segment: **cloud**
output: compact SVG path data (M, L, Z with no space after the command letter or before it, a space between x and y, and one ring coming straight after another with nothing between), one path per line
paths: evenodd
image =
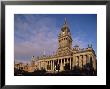
M80 48L87 48L87 44L89 43L82 41L80 37L75 37L73 41L74 41L73 44L74 42L73 46L78 45L79 45Z
M84 29L80 29L80 25L77 30L78 31L73 34L74 35L73 40L73 48L75 45L79 45L80 48L87 48L88 43L89 45L88 40L84 40L87 38L87 34L82 30Z
M14 49L15 55L15 59L24 60L30 60L30 58L34 55L36 56L43 55L43 50L45 49L46 54L48 55L52 53L54 52L52 51L56 51L57 47L57 41L58 29L60 29L56 27L56 23L54 18L43 17L43 18L38 19L38 17L34 15L33 17L33 15L29 16L27 15L20 17L20 15L18 15L17 17L16 15L15 22L15 35L14 33L15 39L14 38L15 44Z

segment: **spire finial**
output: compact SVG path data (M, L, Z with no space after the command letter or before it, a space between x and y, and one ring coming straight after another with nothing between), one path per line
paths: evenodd
M44 53L43 55L45 55L45 47L44 50L43 54Z
M65 16L65 19L64 24L67 24L67 20Z

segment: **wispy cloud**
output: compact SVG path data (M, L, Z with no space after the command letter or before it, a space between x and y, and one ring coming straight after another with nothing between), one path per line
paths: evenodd
M30 58L34 55L36 56L43 55L43 50L45 49L46 54L48 55L52 53L57 49L57 35L59 35L55 32L58 32L56 25L56 22L54 18L50 18L46 17L38 19L38 17L34 16L30 16L26 15L23 17L24 16L20 17L19 16L15 18L15 48L14 46L15 50L14 49L15 53L15 58L18 59L19 59L20 56L23 56L21 57L22 59L20 60L23 60L23 57L25 61L26 60L25 56L28 56ZM31 59L26 59L29 60Z
M86 48L87 46L87 42L83 42L80 38L81 37L75 37L74 40L74 45L73 46L77 45L81 48Z

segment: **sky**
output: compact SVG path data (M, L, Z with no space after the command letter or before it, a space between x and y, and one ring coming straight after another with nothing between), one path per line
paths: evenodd
M68 26L69 26L73 41L72 43L72 47L74 47L76 44L79 45L80 48L87 48L88 46L88 44L92 44L92 46L96 54L97 54L97 15L95 14L15 14L14 17L14 55L15 61L25 62L29 62L31 60L32 56L36 56L34 57L40 56L44 54L44 49L46 55L50 55L56 52L58 45L58 35L61 30L61 26L62 27L64 23L64 20L66 17Z

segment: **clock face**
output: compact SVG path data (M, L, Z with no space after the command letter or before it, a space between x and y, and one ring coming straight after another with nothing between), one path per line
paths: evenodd
M65 32L62 33L65 34Z

